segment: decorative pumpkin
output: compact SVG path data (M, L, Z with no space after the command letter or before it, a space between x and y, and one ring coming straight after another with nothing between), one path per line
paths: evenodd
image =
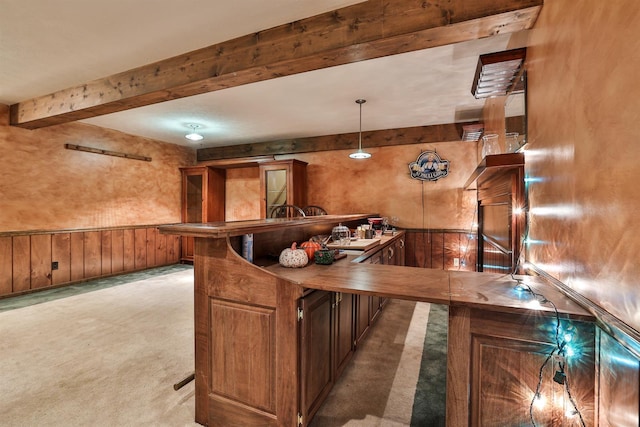
M283 267L294 268L304 267L308 262L308 257L306 252L302 249L296 249L296 242L293 242L291 248L287 248L282 251L279 257L279 262Z
M300 248L304 250L306 253L309 260L313 260L314 259L314 255L317 250L321 249L321 245L319 243L312 240L311 240L303 242L300 246Z

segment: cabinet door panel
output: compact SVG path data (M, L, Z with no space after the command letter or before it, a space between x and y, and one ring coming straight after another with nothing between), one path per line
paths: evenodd
M370 311L371 297L363 295L355 295L356 319L356 346L367 332L370 325Z
M346 365L351 358L354 348L354 342L353 338L354 332L354 294L339 293L334 295L336 299L335 322L335 378L339 376Z
M301 393L301 406L304 419L309 421L313 416L330 390L333 384L332 365L332 293L324 291L316 291L301 300L303 315L301 327L301 367L303 382Z
M296 160L280 160L271 162L264 162L260 164L260 168L261 204L260 202L261 217L266 218L270 216L273 207L284 204L296 205L301 208L305 207L307 203L307 190L306 163Z

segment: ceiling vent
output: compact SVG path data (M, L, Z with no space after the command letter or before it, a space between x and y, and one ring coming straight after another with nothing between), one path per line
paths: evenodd
M523 66L526 55L526 47L516 49L488 54L480 55L475 74L471 91L476 99L498 96L504 96L511 93L524 90L524 85L520 77L523 71Z

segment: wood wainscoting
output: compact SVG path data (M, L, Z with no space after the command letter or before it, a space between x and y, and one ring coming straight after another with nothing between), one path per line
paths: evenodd
M118 227L76 230L6 232L0 234L0 296L15 295L46 288L60 286L96 278L140 270L153 267L178 263L180 259L180 236L159 234L157 225Z
M407 266L448 270L476 271L477 243L477 237L475 233L467 231L451 230L407 229L406 234L406 241L405 264Z

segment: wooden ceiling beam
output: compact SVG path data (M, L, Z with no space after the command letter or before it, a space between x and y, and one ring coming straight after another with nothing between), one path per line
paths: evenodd
M197 162L241 158L250 158L256 156L269 156L323 151L346 150L357 150L358 138L358 132L315 137L302 138L256 143L197 149ZM462 127L465 123L447 124L413 127L362 132L362 145L365 151L371 148L400 145L431 143L453 141L461 141Z
M83 119L246 84L313 70L464 41L532 28L544 0L433 0L426 2L415 0L368 0L368 1L231 40L15 104L10 106L10 125L33 129Z

